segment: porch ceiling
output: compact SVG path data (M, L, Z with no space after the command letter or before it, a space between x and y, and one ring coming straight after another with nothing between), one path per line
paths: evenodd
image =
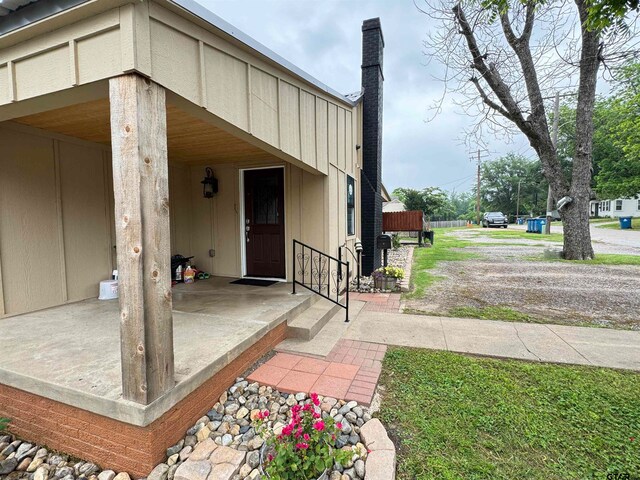
M196 164L208 162L231 162L250 159L273 159L272 155L215 126L196 118L175 106L167 103L167 120L168 154L170 160ZM18 123L60 134L110 146L110 138L109 99L101 99L94 101L70 106L14 119Z

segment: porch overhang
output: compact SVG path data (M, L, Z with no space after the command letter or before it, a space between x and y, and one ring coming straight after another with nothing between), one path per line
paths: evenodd
M211 165L244 161L285 161L314 174L323 174L319 170L275 148L172 92L166 92L167 138L168 153L170 162L194 165ZM80 88L83 94L77 97L69 95L73 90L47 95L50 101L46 102L25 100L26 106L17 103L6 106L13 123L38 129L103 145L107 147L111 147L110 110L107 82L99 82L87 88ZM49 104L60 107L49 110L40 111L42 106ZM71 103L78 99L88 99L80 103ZM27 115L20 115L32 111L37 112ZM0 106L0 120L2 112L4 107Z
M0 36L0 121L10 120L85 101L87 94L95 95L104 90L107 79L134 72L165 88L169 102L204 122L213 125L274 156L313 173L328 174L330 164L352 162L356 155L357 121L359 104L336 92L192 2L161 0L151 1L91 0ZM64 103L50 94L61 94L70 98ZM72 99L74 91L78 91L78 99Z

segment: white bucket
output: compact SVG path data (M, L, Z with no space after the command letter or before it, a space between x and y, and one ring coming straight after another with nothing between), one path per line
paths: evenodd
M118 280L106 280L100 282L100 291L98 299L101 300L105 300L118 298Z

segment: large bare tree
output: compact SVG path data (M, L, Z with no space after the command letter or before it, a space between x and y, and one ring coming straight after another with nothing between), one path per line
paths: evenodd
M479 117L473 133L477 134L488 127L494 132L514 130L523 133L540 159L544 174L550 185L554 198L560 199L561 206L559 210L564 226L564 258L575 260L591 259L594 255L589 230L589 208L592 161L593 113L599 69L605 59L603 50L613 35L607 35L590 20L589 0L559 1L491 0L464 2L443 0L437 3L427 1L427 5L419 7L423 12L441 22L441 28L427 40L428 53L446 66L444 80L466 111ZM570 90L577 93L576 148L570 176L566 177L559 161L549 127L548 100L559 89Z

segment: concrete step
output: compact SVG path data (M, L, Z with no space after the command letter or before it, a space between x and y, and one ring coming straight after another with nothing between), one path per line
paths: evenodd
M287 338L276 346L276 350L282 352L312 356L323 359L330 353L339 339L344 335L351 323L346 323L344 309L340 308L311 341L295 338ZM355 300L350 303L350 312L349 316L351 322L356 321L360 312L365 305L365 302Z
M288 337L306 340L311 340L338 311L343 309L339 306L323 298L319 297L319 299L308 308L295 317L288 321Z

